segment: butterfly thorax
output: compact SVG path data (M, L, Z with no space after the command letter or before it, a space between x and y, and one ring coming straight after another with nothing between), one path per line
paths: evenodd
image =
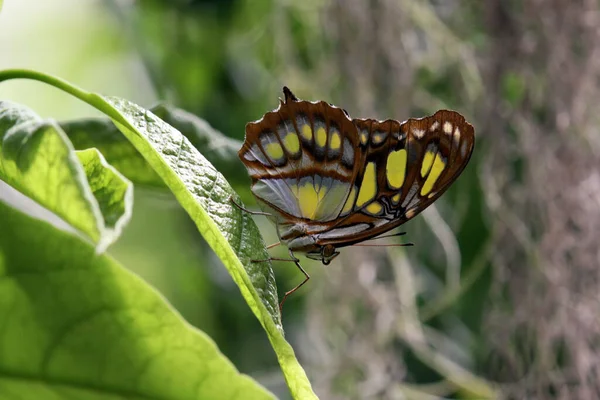
M339 254L334 245L329 243L318 243L319 239L318 233L308 233L309 224L301 223L291 225L283 223L277 225L281 243L287 247L291 251L305 254L309 258L321 261L326 265ZM282 226L287 229L282 236L280 229Z

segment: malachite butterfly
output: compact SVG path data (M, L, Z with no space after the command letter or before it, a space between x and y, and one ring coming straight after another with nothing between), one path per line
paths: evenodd
M260 120L246 124L246 137L239 154L252 180L252 191L262 208L274 220L281 243L288 247L291 258L306 276L304 281L286 294L285 298L309 279L293 253L303 253L308 257L327 264L340 253L338 249L374 238L401 225L421 212L442 195L461 173L470 159L474 146L474 128L456 111L440 110L431 116L399 122L395 120L351 119L345 110L322 101L311 102L299 100L288 88L283 87L284 97L276 110L266 113Z

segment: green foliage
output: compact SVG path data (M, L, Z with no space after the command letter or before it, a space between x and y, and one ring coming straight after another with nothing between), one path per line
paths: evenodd
M60 217L97 244L97 251L102 251L118 238L123 225L127 223L132 205L131 186L121 175L105 163L101 155L89 153L81 154L79 159L61 128L53 121L43 120L27 108L7 102L0 102L0 178Z
M32 71L10 70L0 73L0 81L13 78L28 78L40 80L62 89L89 103L108 115L175 197L190 216L207 242L229 271L249 306L264 328L276 354L292 395L296 398L315 398L305 374L295 357L291 346L285 341L281 325L274 276L269 262L251 262L268 258L263 240L251 217L232 205L231 198L241 201L224 178L200 153L185 136L151 112L123 99L102 96L81 90L59 79ZM128 191L114 179L118 174L106 164L96 149L76 153L59 126L53 123L50 137L59 137L45 147L52 154L60 149L58 161L44 164L45 171L52 171L57 163L62 164L72 161L68 168L84 171L89 174L89 191L107 204L97 208L107 215L106 220L113 221L115 210L122 208L113 202L109 192L122 193L126 202ZM127 168L141 163L120 139L116 144L111 143L110 135L102 134L99 143L109 161L125 153L130 160L121 159L122 165ZM2 146L3 154L18 159L21 170L27 170L28 164L22 162L18 154L28 154L30 141L23 140L24 148ZM19 118L8 118L12 123L3 123L3 133L10 139L17 133L28 139L28 130L18 124ZM97 121L91 124L76 125L78 147L85 147L82 132L94 127L106 127L105 123ZM5 176L13 176L9 183L20 190L20 175L9 169ZM46 183L39 179L29 179L27 188ZM61 216L70 224L72 220L69 206ZM36 119L30 111L19 112L32 120ZM100 165L109 168L110 172L99 173ZM173 113L162 110L166 115L174 119ZM225 145L225 157L232 152ZM23 108L16 106L7 106L10 110ZM84 226L93 233L93 224L88 223L91 227ZM123 322L135 324L134 319ZM216 135L214 140L225 140ZM129 176L136 176L130 170ZM151 175L145 173L146 180ZM15 113L8 112L9 117ZM206 386L213 387L211 382ZM76 296L70 300L76 301Z
M160 0L156 1L136 2L134 17L127 19L126 24L132 28L133 38L154 90L169 103L205 118L210 124L231 137L243 139L245 122L257 119L265 110L276 106L271 96L282 88L283 82L279 82L271 73L273 65L280 62L274 52L277 34L276 27L267 22L278 5L271 0L214 0L173 2ZM307 39L317 40L316 35ZM255 52L261 53L258 58Z
M217 170L224 175L228 182L236 188L236 192L244 191L249 194L249 185L250 181L247 175L239 172L245 169L237 154L242 145L241 141L229 137L214 129L204 120L186 111L166 105L158 105L150 110L161 119L181 132L190 142L197 149L198 149Z
M247 399L266 399L274 397L247 376L238 373L231 363L220 353L212 340L201 332L189 326L163 299L160 294L107 256L95 254L94 247L74 235L61 231L45 222L31 218L0 202L0 220L3 224L0 234L0 307L2 338L0 342L0 399L62 399L66 398L89 399L206 399L211 398L238 399L241 393Z
M86 149L92 147L99 149L101 153L106 155L107 161L135 184L151 187L166 189L162 180L134 147L122 134L109 118L90 118L92 119L74 120L62 122L61 126L76 149ZM250 199L249 192L249 179L238 171L243 167L237 155L237 151L241 146L241 142L226 136L214 129L205 121L186 111L162 104L150 109L151 112L183 134L195 148L199 150L216 169L223 174L228 181L244 199Z
M131 144L120 132L115 126L110 119L94 118L61 122L61 127L76 150L83 150L93 147L99 150L106 158L107 162L119 171L135 185L165 189L165 185L160 178Z
M263 260L269 258L259 232L249 216L235 207L229 199L236 195L223 177L198 151L181 133L151 113L134 104L122 99L98 96L94 100L99 104L112 108L111 113L115 123L163 180L196 224L208 243L228 268L252 309L259 317L267 329L281 330L274 279L269 262L255 263L249 261L254 259ZM237 249L237 256L232 249Z
M128 222L131 211L132 199L132 186L118 171L108 164L100 152L94 148L78 151L77 150L76 154L84 170L91 190L97 202L106 225L111 227L115 227L115 231L120 232L123 226Z

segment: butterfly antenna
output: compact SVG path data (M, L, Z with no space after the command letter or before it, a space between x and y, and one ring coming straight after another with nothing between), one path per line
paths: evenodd
M414 246L414 243L410 242L409 243L395 244L355 244L351 246L355 247L353 246L360 247L409 247Z
M374 240L386 238L403 236L404 234L405 236L406 232L400 232L396 233L387 235L379 236L372 238L366 240Z

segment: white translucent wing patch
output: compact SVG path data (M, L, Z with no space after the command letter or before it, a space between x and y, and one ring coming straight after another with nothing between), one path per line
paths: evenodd
M292 179L263 179L255 183L252 190L257 197L286 213L294 217L318 221L329 221L335 219L339 215L347 197L351 186L348 182L345 182L328 177L323 177L319 175L304 176L300 180Z
M262 152L256 144L253 144L245 155L245 159L252 161L257 160L262 164L266 166L267 166L271 165Z
M252 187L252 191L258 198L288 214L295 216L299 216L300 212L299 206L296 198L292 193L289 186L287 186L284 179L264 179L256 182Z

